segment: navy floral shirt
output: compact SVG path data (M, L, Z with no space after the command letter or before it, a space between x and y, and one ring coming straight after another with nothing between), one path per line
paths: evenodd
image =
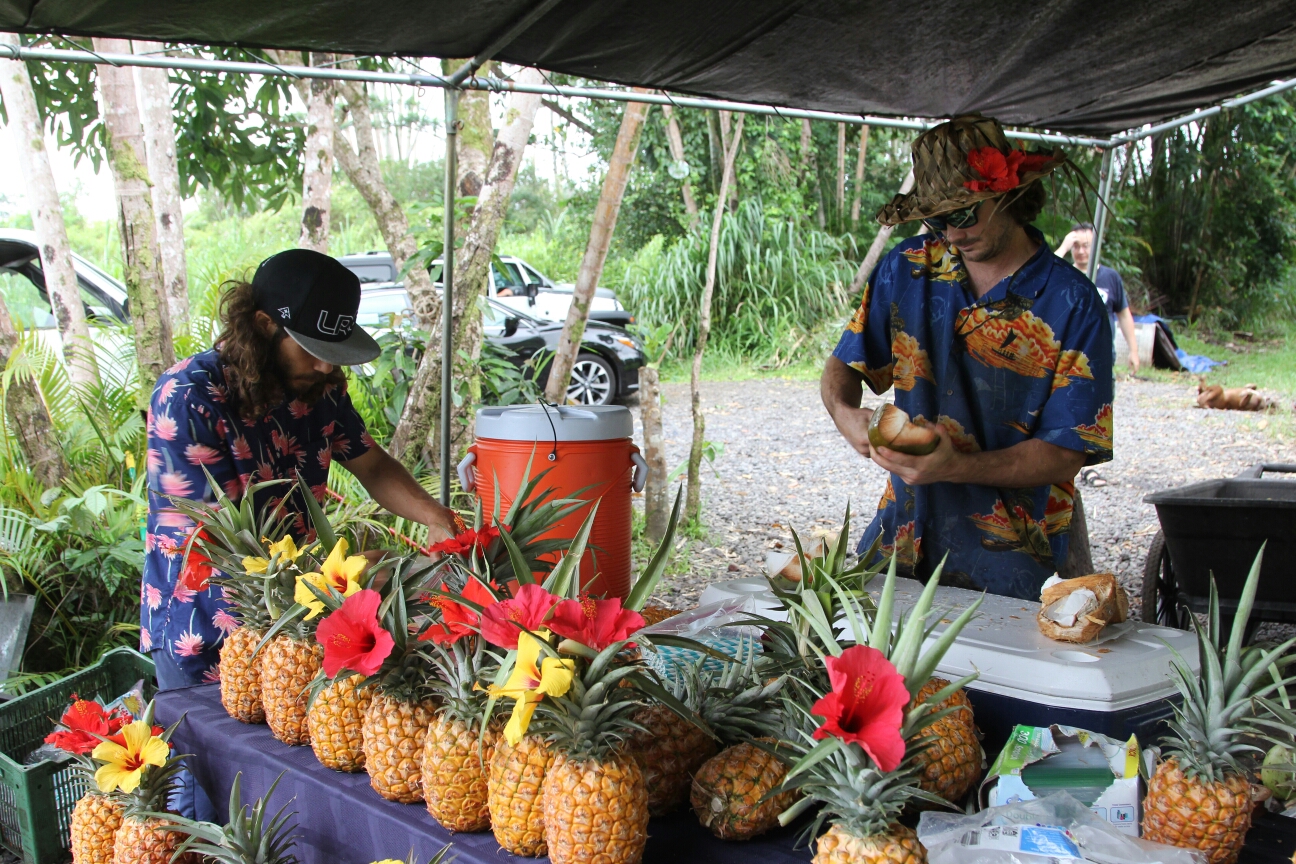
M374 444L344 387L327 391L314 406L294 400L281 405L260 420L244 421L230 404L223 369L215 348L180 361L159 378L151 400L147 428L147 460L149 500L141 601L141 650L167 650L183 670L195 679L218 680L218 651L223 638L239 624L226 610L220 588L214 585L198 593L179 583L185 539L193 524L171 507L165 495L211 501L216 498L203 471L204 466L232 500L239 501L248 484L275 479L295 479L299 471L321 501L326 491L329 467L334 459L345 462L365 454ZM305 501L292 492L284 509L298 514L292 530L299 536L306 534ZM256 503L259 508L284 491L275 487L261 492Z
M942 424L960 452L1001 450L1031 438L1087 454L1086 465L1108 461L1112 454L1112 329L1100 296L1086 276L1051 253L1038 230L1027 228L1040 250L1013 276L1003 280L978 301L956 249L940 236L923 235L903 241L877 266L866 285L861 303L833 354L861 373L871 390L880 395L893 387L895 403L912 417ZM861 554L881 535L884 556L896 552L904 569L925 578L948 552L943 582L1026 599L1038 599L1041 585L1066 560L1075 486L1068 484L1016 489L945 483L909 487L893 473L860 545Z

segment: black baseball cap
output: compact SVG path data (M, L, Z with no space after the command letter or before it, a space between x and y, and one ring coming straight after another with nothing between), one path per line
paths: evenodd
M291 249L273 255L262 262L253 277L252 286L258 307L284 328L290 337L312 355L325 362L340 366L358 365L375 360L381 352L378 343L355 322L361 295L360 282L356 276L336 259L309 249Z

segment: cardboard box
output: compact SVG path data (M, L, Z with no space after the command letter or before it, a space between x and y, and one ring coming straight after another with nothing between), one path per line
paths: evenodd
M1140 805L1143 789L1139 771L1139 747L1134 735L1125 743L1088 731L1065 726L1041 727L1018 725L991 767L981 787L982 806L995 806L1033 799L1055 791L1066 791L1122 832L1137 837L1140 832Z

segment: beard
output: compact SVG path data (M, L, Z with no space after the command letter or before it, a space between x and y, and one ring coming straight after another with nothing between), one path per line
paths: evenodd
M286 376L276 363L275 373L281 384L286 400L295 399L307 405L312 406L319 402L327 390L344 386L346 382L345 375L340 367L336 367L328 374L317 373L309 376Z

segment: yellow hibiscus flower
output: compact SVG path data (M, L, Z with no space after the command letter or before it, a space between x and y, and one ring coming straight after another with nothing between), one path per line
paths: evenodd
M330 588L348 598L362 588L357 578L369 564L368 559L361 555L347 557L348 543L341 537L321 567L321 572L306 573L297 577L293 599L310 610L305 620L311 620L323 612L324 604L307 586L312 585L324 592Z
M540 658L542 642L529 632L520 632L516 659L511 675L503 687L491 686L489 691L492 696L505 696L515 700L513 712L504 732L506 739L512 745L516 745L525 735L536 706L545 695L560 697L569 691L574 675L575 661L548 657Z
M262 574L266 573L273 558L277 555L280 566L294 563L304 554L309 551L308 547L297 548L292 535L287 535L279 541L272 543L263 537L262 541L268 543L272 559L252 556L244 557L242 562L245 572Z
M159 737L153 735L151 725L141 721L135 721L122 729L125 746L112 741L103 741L96 746L91 755L95 759L106 763L96 771L95 780L102 792L110 793L117 789L129 794L139 786L145 768L150 765L163 767L170 753L170 746Z

